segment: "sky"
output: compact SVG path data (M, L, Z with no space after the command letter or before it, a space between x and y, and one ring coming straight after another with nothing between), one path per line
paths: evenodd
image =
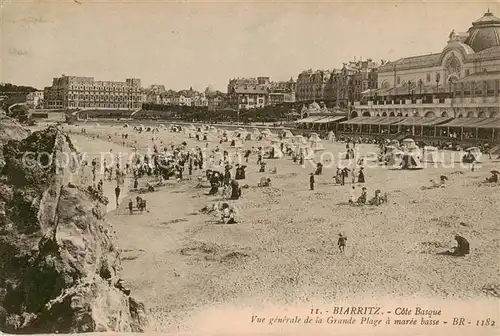
M449 34L453 28L458 32L464 32L489 9L500 17L500 2L387 2L257 2L181 2L125 0L38 0L33 2L24 0L0 0L1 39L0 82L34 86L41 89L52 84L52 78L63 75L90 76L98 80L124 80L128 78L140 78L144 87L154 84L162 84L171 89L178 90L192 87L197 90L204 90L208 85L225 92L229 78L267 76L274 80L287 80L304 70L342 68L342 63L361 58L395 60L402 57L440 52L446 45Z

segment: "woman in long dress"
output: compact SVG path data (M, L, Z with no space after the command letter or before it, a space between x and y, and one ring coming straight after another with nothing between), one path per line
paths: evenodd
M358 178L358 183L365 183L365 179L363 167L361 167L359 171Z

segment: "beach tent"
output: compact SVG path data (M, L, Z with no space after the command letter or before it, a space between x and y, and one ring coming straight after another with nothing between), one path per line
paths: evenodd
M266 139L271 142L269 143L274 146L280 146L281 142L282 142L279 138L275 137L270 138Z
M470 147L465 150L465 154L462 159L464 163L470 163L473 161L480 162L480 157L481 159L482 154L479 148L477 147Z
M437 148L432 146L425 146L423 149L423 156L422 161L426 162L430 162L432 163L436 162L440 162L439 156L439 152Z
M316 151L320 151L325 149L321 141L322 141L319 137L317 133L311 133L309 139L310 144L311 142L311 147L316 153Z
M385 160L387 165L393 167L397 167L399 168L401 164L402 157L404 154L402 151L393 146L387 146L387 152L385 155Z
M401 160L401 169L414 170L423 169L423 167L420 161L416 156L407 154L403 154Z
M208 131L206 131L200 136L200 140L206 141L210 141L210 137Z
M407 138L408 139L404 139L402 142L402 145L409 146L407 145L415 144L415 141L413 139Z
M263 130L261 134L265 136L265 137L269 137L273 135L269 128L265 129L264 132Z
M302 145L306 145L307 143L306 139L301 135L296 135L293 139L293 144Z
M243 130L238 130L237 134L238 136L236 137L242 138L240 139L245 140L247 136L248 132L242 129Z
M314 152L312 148L308 145L300 145L296 147L295 155L301 155L301 153L304 157L304 159L313 159L314 157Z
M312 132L314 133L310 133L309 138L308 140L312 142L314 142L321 141L321 140L318 135L319 134Z
M294 137L294 136L290 130L284 130L283 133L283 138L288 139L290 139Z
M123 127L126 128L130 127L129 126L128 122L127 124L126 122Z
M243 140L239 138L235 138L231 141L231 145L233 145L234 142L234 146L233 146L230 147L241 148L243 147Z
M311 147L314 152L325 150L324 146L323 145L320 141L316 142L311 142Z

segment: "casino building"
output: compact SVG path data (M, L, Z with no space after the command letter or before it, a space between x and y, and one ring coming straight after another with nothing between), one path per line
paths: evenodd
M388 130L401 130L401 126L422 131L423 126L429 127L434 126L434 134L439 135L450 133L449 128L476 128L476 137L478 128L498 128L497 133L500 133L500 19L488 10L481 18L473 22L468 31L464 33L452 31L442 51L438 53L402 58L395 61L386 63L378 68L378 89L363 91L361 100L355 103L349 114L349 120L342 122L353 130L362 128L369 131L379 129L369 125L388 126ZM436 130L439 125L449 125Z

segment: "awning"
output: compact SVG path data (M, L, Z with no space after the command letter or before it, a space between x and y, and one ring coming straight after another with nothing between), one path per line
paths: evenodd
M431 126L440 124L448 121L454 118L450 117L407 117L400 121L395 124L396 125L413 126Z
M403 117L358 117L354 118L340 123L342 124L353 124L374 125L388 125L393 124L405 118Z
M480 124L484 121L491 118L457 118L452 120L447 123L438 126L443 127L476 127L473 125Z
M339 123L342 124L361 124L367 119L372 118L370 117L356 117L352 119L350 119Z
M474 127L481 128L500 128L500 118L487 118L487 119L482 121L482 122L477 123Z
M327 123L334 122L347 118L346 116L332 116L317 120L314 122L312 123Z
M318 120L324 118L324 116L311 116L309 117L295 121L295 123L310 123Z
M403 117L381 117L384 118L377 123L375 124L384 125L391 125L396 123L405 118Z

